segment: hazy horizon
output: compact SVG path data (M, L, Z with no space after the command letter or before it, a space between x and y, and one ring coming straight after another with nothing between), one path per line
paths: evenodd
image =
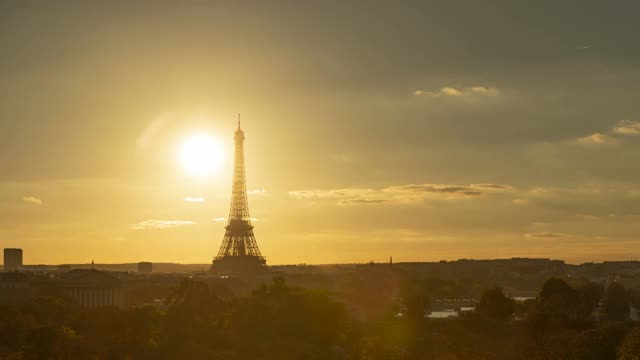
M0 78L0 247L22 247L26 264L167 262L208 264L219 250L229 212L236 114L242 114L250 211L258 244L269 265L386 262L391 255L396 262L525 257L545 257L574 263L640 259L640 166L640 118L636 96L640 88L640 50L635 44L637 3L621 7L594 1L516 3L499 1L484 3L405 2L318 3L208 2L154 2L6 1L0 3ZM204 170L198 158L184 159L185 148L200 136L213 140L216 165Z

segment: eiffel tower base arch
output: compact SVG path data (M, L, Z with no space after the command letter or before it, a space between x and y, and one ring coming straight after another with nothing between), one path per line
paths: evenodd
M262 256L242 255L227 255L215 258L209 271L216 274L224 275L262 273L269 271L266 265L266 261Z

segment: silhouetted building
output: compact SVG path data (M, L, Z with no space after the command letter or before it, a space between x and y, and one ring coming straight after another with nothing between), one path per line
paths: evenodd
M120 307L124 306L123 286L123 281L106 272L93 269L75 269L64 274L60 277L61 283L64 289L64 295L69 298L73 299L82 306L91 308L100 307Z
M0 273L0 304L5 304L14 303L26 300L34 295L34 291L29 280L28 273L19 272Z
M69 271L73 269L72 268L71 265L65 264L63 264L58 266L58 271L63 272Z
M148 274L152 273L153 266L151 262L139 262L138 265L138 272L141 273Z
M218 273L246 273L266 271L266 260L262 257L255 238L250 218L247 195L243 145L245 137L240 127L240 121L238 117L238 127L234 134L235 146L234 169L231 206L229 218L222 244L216 257L213 261L211 271Z
M23 264L23 253L22 249L16 248L4 248L4 271L17 271L22 270Z

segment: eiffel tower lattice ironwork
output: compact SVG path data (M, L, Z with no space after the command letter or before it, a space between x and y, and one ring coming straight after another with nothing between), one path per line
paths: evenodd
M244 133L240 127L240 118L238 114L238 127L234 134L235 145L234 168L230 211L225 233L220 249L212 264L211 270L215 272L230 273L262 271L266 269L266 260L262 257L255 238L249 212L246 184L246 178L244 162Z

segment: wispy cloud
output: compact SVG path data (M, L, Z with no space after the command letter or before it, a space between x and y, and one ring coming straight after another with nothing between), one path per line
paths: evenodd
M191 202L200 203L205 202L205 199L200 197L187 197L183 199L186 202Z
M589 221L594 221L602 219L602 216L600 216L589 214L577 214L576 213L575 218L582 220Z
M42 205L43 203L44 202L40 199L36 197L30 196L26 197L22 197L24 198L22 200L27 203L35 205Z
M624 136L635 136L640 135L640 121L621 120L612 128L603 133L601 132L596 132L590 135L578 138L577 143L584 145L614 145L620 143Z
M535 233L526 233L525 236L531 238L557 238L566 237L569 235L560 233L544 232L537 232Z
M375 199L359 198L355 198L353 199L345 199L339 200L337 204L340 206L346 206L374 204L379 204L390 203L391 201L387 199Z
M289 195L294 198L311 200L312 199L338 199L337 205L343 206L370 205L381 204L403 204L423 201L429 198L452 199L467 199L479 196L485 193L494 192L504 192L512 189L510 185L496 184L447 185L441 184L409 184L405 185L391 186L379 189L365 188L355 188L324 190L305 190L289 191Z
M250 190L246 192L249 194L256 195L263 195L267 193L267 190L265 189L253 189L255 190Z
M226 220L226 218L222 217L215 217L217 218L213 218L212 221L221 222Z
M424 90L417 90L413 92L413 95L419 97L425 96L432 97L457 97L478 95L479 96L495 96L499 95L498 89L494 87L480 86L470 86L457 88L455 87L447 86L434 91Z
M165 229L184 226L198 224L194 221L172 220L147 220L135 224L131 224L131 228L135 230Z
M439 92L434 93L434 95L444 95L455 96L459 96L463 95L463 91L452 87L442 87Z
M578 138L577 141L579 144L586 145L611 145L618 144L619 140L609 135L597 132L590 135L583 137Z
M474 196L481 195L482 191L478 188L471 186L444 185L424 184L416 185L412 184L411 185L393 186L382 190L386 192L393 192L401 194L417 195L424 194L442 194L455 197L460 196Z
M509 185L499 184L471 184L470 186L474 188L478 188L490 190L498 190L500 191L505 190L509 190L513 189L513 187Z
M640 121L636 121L622 120L624 121L621 121L614 127L613 131L618 134L623 135L640 135Z
M523 205L527 205L529 202L530 201L526 199L522 199L518 198L519 199L513 199L512 202L513 204L523 206Z

